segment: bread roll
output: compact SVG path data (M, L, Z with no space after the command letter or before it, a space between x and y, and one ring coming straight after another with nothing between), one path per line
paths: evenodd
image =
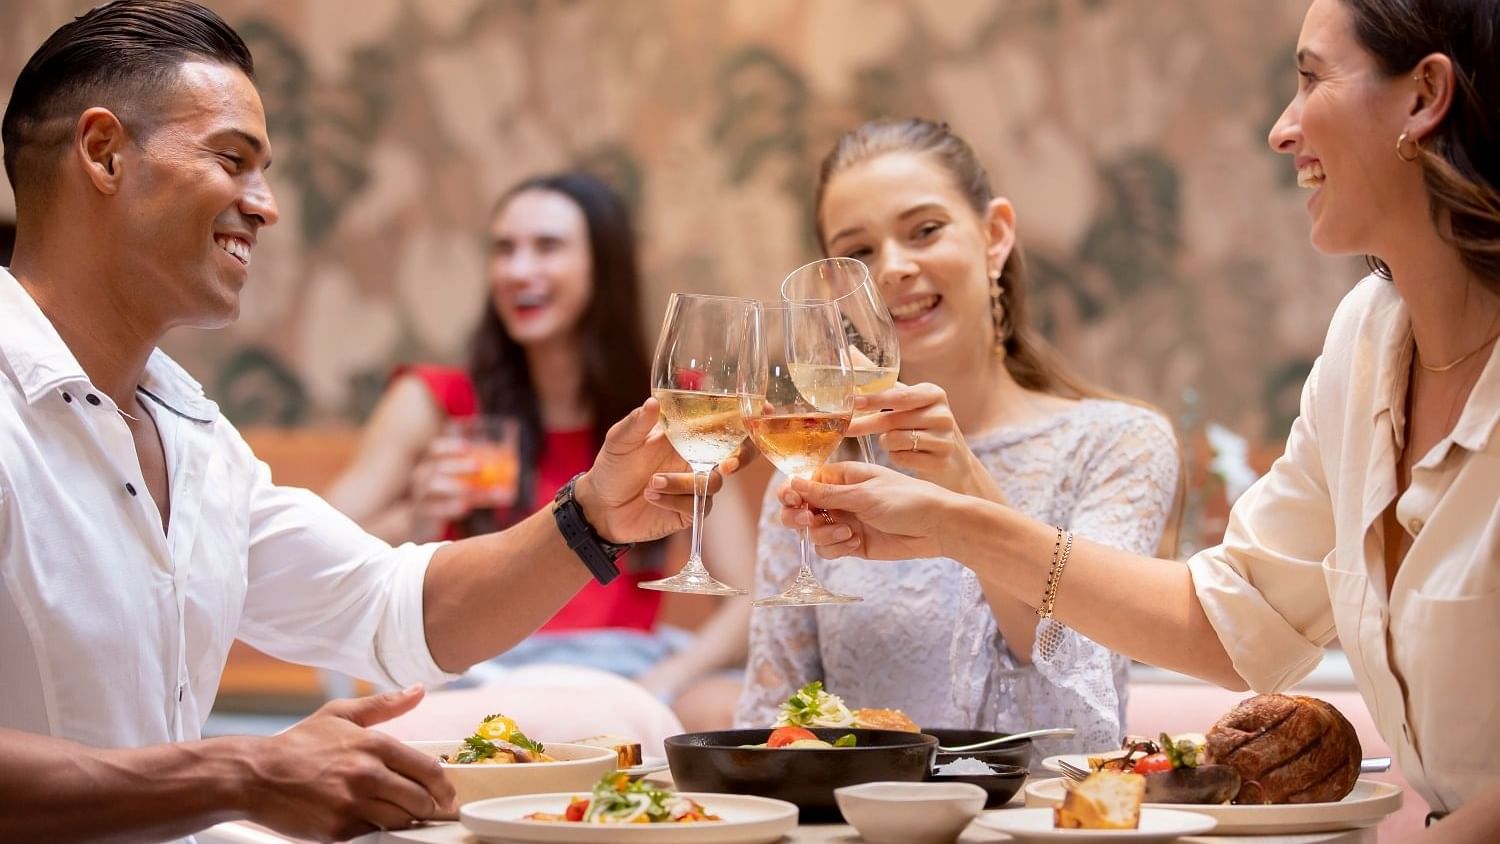
M888 709L876 709L866 708L856 710L852 713L857 727L868 729L876 729L912 732L920 732L920 728L902 710Z
M1243 780L1235 802L1246 803L1299 803L1339 801L1352 790L1358 778L1362 751L1354 728L1332 705L1311 697L1272 694L1249 698L1219 720L1206 734L1206 754L1210 763L1227 765L1235 769Z

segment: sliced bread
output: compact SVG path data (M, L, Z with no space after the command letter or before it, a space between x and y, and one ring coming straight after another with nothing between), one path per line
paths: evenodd
M1137 829L1139 824L1140 808L1145 792L1145 778L1138 774L1101 771L1090 775L1067 792L1062 805L1054 809L1054 826L1058 828L1091 829Z
M642 764L642 748L641 744L630 739L618 736L608 735L600 735L577 740L570 743L615 750L618 757L618 767L626 768Z

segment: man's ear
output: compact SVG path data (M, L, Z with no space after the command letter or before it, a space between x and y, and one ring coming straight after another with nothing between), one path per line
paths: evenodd
M93 106L79 117L69 160L80 167L94 188L104 195L113 195L118 191L124 169L122 152L128 141L128 132L116 115L107 109Z

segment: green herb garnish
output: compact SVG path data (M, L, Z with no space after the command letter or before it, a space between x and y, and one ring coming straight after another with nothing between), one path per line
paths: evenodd
M511 735L510 743L536 754L544 754L544 746L540 743L530 739L523 733L516 729Z
M837 738L833 743L833 747L855 747L857 743L856 735L850 733Z
M468 737L464 740L464 748L454 755L453 762L457 764L470 764L493 757L499 750L492 742L476 735Z
M794 692L780 708L776 726L825 727L848 727L854 724L853 716L839 698L826 692L821 681L813 681Z
M1174 768L1196 768L1199 763L1199 747L1193 742L1186 739L1174 742L1169 735L1163 732L1160 736L1160 743L1162 751L1168 758Z

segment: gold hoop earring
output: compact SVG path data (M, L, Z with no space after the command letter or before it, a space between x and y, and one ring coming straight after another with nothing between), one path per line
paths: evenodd
M1396 141L1396 154L1402 161L1409 162L1413 162L1417 161L1421 153L1421 149L1418 141L1409 139L1409 132L1403 131ZM1404 147L1409 141L1413 151L1410 156L1406 155L1404 151Z

